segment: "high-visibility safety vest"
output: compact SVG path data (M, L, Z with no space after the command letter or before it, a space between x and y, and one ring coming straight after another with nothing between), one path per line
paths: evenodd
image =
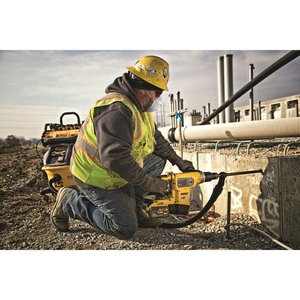
M94 106L90 111L89 115L82 126L73 149L70 167L71 173L83 182L93 186L105 189L113 189L121 187L128 183L127 181L111 170L108 169L103 166L100 160L98 148L102 141L97 141L97 140L94 130L93 120L95 107L106 106L116 102L120 102L127 106L132 111L133 129L133 142L131 152L132 157L142 166L143 158L150 154L154 151L155 141L154 137L155 127L153 118L151 113L149 112L140 113L134 104L124 95L117 93L110 93L103 98L97 101ZM116 124L116 126L123 126L120 124Z

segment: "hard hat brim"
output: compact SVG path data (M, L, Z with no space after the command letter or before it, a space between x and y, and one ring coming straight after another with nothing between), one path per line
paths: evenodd
M155 86L165 91L169 91L168 87L166 85L157 83L154 83L150 81L144 76L133 67L131 66L127 66L126 68L132 73L138 77Z

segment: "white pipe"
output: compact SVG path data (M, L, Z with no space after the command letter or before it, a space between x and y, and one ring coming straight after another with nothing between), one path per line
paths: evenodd
M188 126L182 128L182 136L184 142L194 142L204 140L213 140L254 139L268 139L286 137L300 137L300 118L290 118L266 120L242 122L208 125ZM175 139L179 141L179 133L177 128L175 131Z

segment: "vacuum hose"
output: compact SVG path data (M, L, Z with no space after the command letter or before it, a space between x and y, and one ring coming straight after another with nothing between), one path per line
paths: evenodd
M219 180L217 184L214 188L209 200L199 213L194 216L190 219L182 222L176 223L164 223L159 226L159 227L164 228L181 228L190 225L195 222L197 221L205 215L216 201L221 193L223 189L224 183L227 176L227 174L223 172L222 171L219 175Z
M57 191L53 185L55 183L57 183L61 181L62 179L62 177L60 175L56 174L55 174L53 178L49 180L48 184L51 191L55 194L57 194L58 191Z

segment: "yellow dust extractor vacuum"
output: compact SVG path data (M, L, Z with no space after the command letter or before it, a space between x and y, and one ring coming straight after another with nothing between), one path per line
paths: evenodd
M64 112L60 118L60 124L54 123L49 123L45 124L45 128L40 141L47 150L42 160L43 164L42 170L46 173L48 180L48 187L40 192L44 200L48 201L48 194L56 194L61 187L66 187L75 186L72 176L69 169L70 161L73 147L81 127L80 116L74 112ZM67 115L75 115L77 119L77 124L63 124L63 118Z

